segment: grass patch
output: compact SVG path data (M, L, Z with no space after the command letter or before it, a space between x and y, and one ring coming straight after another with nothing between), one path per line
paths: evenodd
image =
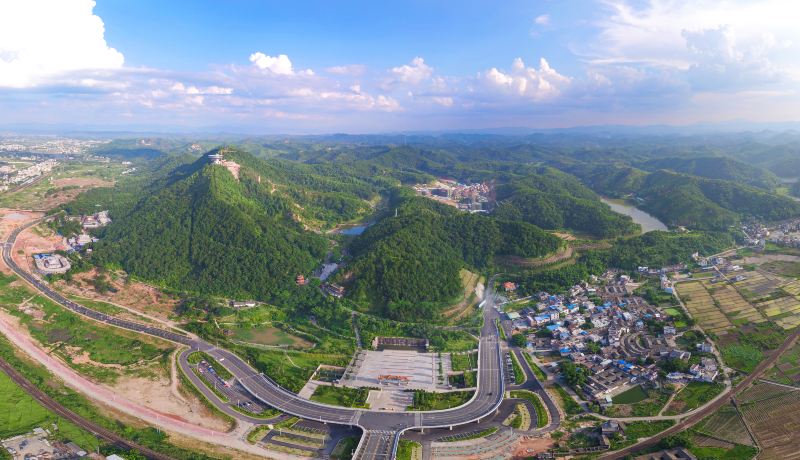
M724 360L730 366L741 371L751 373L755 368L764 358L763 352L754 346L749 344L732 344L722 348L721 352Z
M444 437L438 440L438 442L456 442L468 440L484 438L493 434L498 431L498 427L491 427L486 429L463 436L459 435L449 436Z
M638 385L628 390L613 397L613 404L632 404L640 402L645 400L648 398L648 394L644 391L640 385Z
M340 440L337 444L333 450L331 454L331 458L335 460L347 460L351 459L358 445L359 441L356 437L345 437Z
M337 386L319 385L311 396L311 400L327 404L338 406L356 408L364 408L368 410L369 406L366 402L369 392L369 388L352 388Z
M123 372L135 372L139 374L152 374L152 367L147 365L151 362L158 363L164 370L174 346L164 341L96 323L63 308L42 295L34 294L24 285L10 286L17 278L13 276L0 274L0 305L17 317L35 339L51 350L76 370L99 381L112 382ZM77 364L72 361L75 353L85 353L93 363ZM32 314L27 314L19 310L18 306L27 301L28 306L39 314L42 319L38 319ZM114 369L114 364L126 368L133 365L138 365L135 371L127 369Z
M414 390L413 404L407 409L414 411L422 411L441 410L448 409L460 406L464 404L472 398L474 391L460 391L441 393L434 393L421 390Z
M99 442L94 436L68 421L48 411L18 386L4 373L0 372L0 439L4 439L29 432L34 428L39 427L47 429L59 440L71 440L87 451L92 451L97 449Z
M451 369L454 371L466 371L478 368L477 367L477 352L471 352L467 353L450 353L451 363Z
M233 346L232 349L251 363L255 368L269 376L281 385L290 390L295 392L299 392L320 364L345 367L351 357L343 354L330 354L299 352L290 352L282 350L263 350L249 347Z
M531 356L527 353L523 351L523 357L524 357L536 378L541 381L546 381L547 377L543 370L534 362Z
M724 385L720 384L700 382L691 382L681 390L675 397L670 405L665 412L665 415L675 415L693 410L701 406L714 398L724 389Z
M273 326L264 326L254 327L238 327L232 330L234 339L246 342L270 346L285 346L293 348L305 349L313 347L312 343Z
M540 397L535 393L525 390L516 390L509 393L511 397L525 400L530 402L535 408L537 418L536 423L536 428L542 428L546 426L549 419L548 414Z
M582 408L567 392L561 385L557 384L554 387L559 397L561 404L562 408L567 415L576 415L580 414L584 412Z
M498 329L499 333L501 339L505 341L507 340L507 337L505 332L501 325L501 324L500 320L496 318L495 323Z
M757 448L751 446L741 445L737 445L731 449L720 448L716 447L705 447L693 446L688 450L699 459L710 460L749 460L755 457L758 452Z
M254 444L258 442L262 439L269 433L270 429L268 425L258 425L250 431L247 435L247 441L252 444Z
M509 352L512 362L512 367L514 374L515 385L520 385L525 382L525 375L515 353Z
M421 452L422 446L420 443L408 440L403 440L401 439L399 443L396 458L396 460L411 460L415 458L415 451L420 450Z

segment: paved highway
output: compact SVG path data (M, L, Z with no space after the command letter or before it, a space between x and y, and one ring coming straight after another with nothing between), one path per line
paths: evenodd
M484 321L479 346L478 383L476 393L469 402L457 408L441 411L393 413L333 406L307 400L285 389L268 377L260 373L232 352L215 346L207 342L153 326L116 318L90 309L68 299L52 289L45 281L19 267L12 257L14 244L18 235L25 229L41 222L36 220L14 230L3 248L3 260L12 270L48 297L66 308L91 319L117 327L175 342L208 353L233 374L236 378L253 396L266 404L286 413L310 420L360 427L364 432L356 454L359 459L394 458L400 436L407 429L449 427L477 421L497 409L502 401L504 393L504 380L498 331L494 320L498 315L494 308L494 299L491 286L485 290ZM202 385L198 388L206 393L211 392ZM180 356L185 359L185 353Z

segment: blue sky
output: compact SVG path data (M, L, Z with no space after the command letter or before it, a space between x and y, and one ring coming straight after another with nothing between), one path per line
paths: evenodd
M80 126L94 129L221 130L253 133L376 132L517 127L541 128L605 124L684 124L742 119L770 122L800 120L800 30L795 23L800 7L780 0L731 1L627 0L332 2L211 1L29 0L0 3L0 125Z

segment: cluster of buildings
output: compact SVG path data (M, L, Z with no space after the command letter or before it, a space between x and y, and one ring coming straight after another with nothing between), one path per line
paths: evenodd
M795 219L781 223L772 228L768 229L762 226L760 235L761 234L764 241L788 247L800 247L800 219ZM754 227L759 224L753 224Z
M64 138L57 138L33 136L31 137L8 137L0 138L0 152L27 153L57 155L76 155L85 154L100 145L109 143L111 141Z
M45 275L64 274L72 267L69 259L59 254L48 254L36 254L33 256L36 269L40 273Z
M74 220L79 222L84 230L88 230L100 228L106 226L112 222L107 210L105 210L89 215L85 215L73 217L70 217L71 220Z
M62 460L82 458L87 457L88 453L76 444L70 441L64 442L51 440L52 434L47 430L38 426L28 433L16 436L0 441L3 449L15 460Z
M491 208L493 202L494 188L490 183L485 183L463 184L451 179L439 179L432 184L418 184L413 187L417 194L431 198L456 207L462 210L473 212L488 212Z
M0 192L15 186L25 185L32 182L45 174L49 173L54 168L58 165L58 161L52 159L38 162L24 169L17 169L11 165L5 165L0 168Z
M641 384L657 387L665 381L657 363L666 360L680 360L688 363L693 353L712 353L711 344L695 344L692 351L681 349L675 341L679 334L670 316L633 293L638 286L628 276L609 272L602 277L604 285L584 283L573 286L564 296L540 292L529 305L517 312L506 313L515 329L527 335L529 349L535 353L553 354L587 368L589 376L582 390L590 398L603 405L610 405L613 396ZM689 373L666 377L670 383L693 380L710 382L717 378L716 361L711 356L689 367ZM658 270L659 276L665 276L673 267L666 267L670 270Z

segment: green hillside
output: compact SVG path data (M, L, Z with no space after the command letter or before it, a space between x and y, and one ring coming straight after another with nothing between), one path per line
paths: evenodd
M605 204L600 201L595 193L590 190L574 177L552 168L542 167L534 174L515 180L498 188L497 193L498 206L494 214L498 218L514 221L521 220L545 229L567 229L585 233L600 237L612 237L636 232L640 228L628 217L614 212Z
M681 158L671 157L651 160L640 164L640 168L650 171L655 171L664 169L705 178L727 180L769 190L775 189L779 184L778 178L772 173L764 169L727 157L713 157Z
M242 165L239 181L224 166L210 165L204 157L193 165L194 172L142 198L128 215L115 216L115 221L103 233L101 242L97 243L93 257L98 263L122 266L131 275L156 283L190 291L262 298L266 299L292 282L298 273L307 273L314 269L327 250L327 241L319 235L304 230L301 220L294 212L296 205L282 195L274 192L266 181L259 181L257 173ZM231 155L240 161L245 156Z
M532 225L522 222L510 222L481 215L464 213L434 201L400 192L397 209L397 216L391 215L372 226L352 243L351 249L353 258L346 275L351 281L351 298L361 303L366 303L388 317L401 320L433 318L441 306L447 304L462 293L459 271L464 266L479 269L489 266L496 255L510 254L528 257L540 257L555 251L562 245L560 239Z

